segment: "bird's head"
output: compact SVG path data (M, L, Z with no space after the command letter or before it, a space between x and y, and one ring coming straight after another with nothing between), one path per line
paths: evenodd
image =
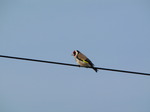
M76 50L74 50L72 54L73 56L77 56L80 51Z

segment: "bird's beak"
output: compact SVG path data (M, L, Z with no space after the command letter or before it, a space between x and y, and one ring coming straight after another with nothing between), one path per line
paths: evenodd
M74 56L72 53L71 56Z

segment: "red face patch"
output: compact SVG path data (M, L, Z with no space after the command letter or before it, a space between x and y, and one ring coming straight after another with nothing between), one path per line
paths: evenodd
M74 51L73 53L74 57L76 55L76 51Z

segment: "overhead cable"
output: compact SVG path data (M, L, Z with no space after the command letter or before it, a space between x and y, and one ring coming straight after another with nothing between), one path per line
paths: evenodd
M0 55L0 57L14 59L20 60L31 61L44 63L48 63L62 65L70 66L79 67L83 67L78 65L65 63L57 62L49 61L34 59L24 58L20 57L8 56L4 55ZM125 73L129 73L143 75L149 75L150 77L150 73L146 73L138 72L123 70L113 69L98 67L94 67L94 68L102 70L111 71L120 72ZM89 67L87 68L91 68L93 67Z

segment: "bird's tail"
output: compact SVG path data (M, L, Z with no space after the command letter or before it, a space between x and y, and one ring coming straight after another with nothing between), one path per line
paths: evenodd
M93 67L93 70L96 72L98 72L98 69Z

